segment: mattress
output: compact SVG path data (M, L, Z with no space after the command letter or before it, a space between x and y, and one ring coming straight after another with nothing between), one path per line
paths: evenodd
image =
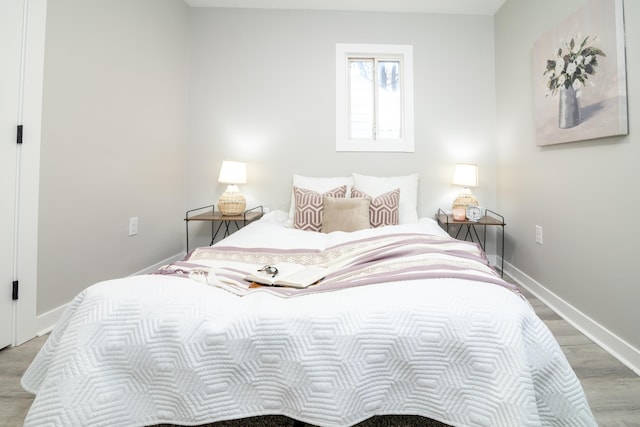
M488 282L450 277L388 281L332 291L285 297L259 289L241 296L220 287L182 275L149 274L101 282L88 287L73 300L21 380L24 388L36 395L24 425L142 426L164 423L194 425L261 415L283 415L318 426L350 426L377 414L418 415L456 426L596 426L582 387L553 336L523 297L509 287ZM272 212L213 246L283 250L305 248L319 251L358 239L388 234L410 233L449 238L432 220L347 233L337 232L327 234L296 230L285 226L286 213Z

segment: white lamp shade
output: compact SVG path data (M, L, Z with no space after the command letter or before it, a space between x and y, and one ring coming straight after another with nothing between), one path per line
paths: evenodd
M247 178L246 169L246 163L233 161L224 160L221 167L218 179L218 182L222 183L231 184L242 184L246 183Z
M478 187L478 169L477 165L473 164L456 164L454 172L453 184L465 187Z

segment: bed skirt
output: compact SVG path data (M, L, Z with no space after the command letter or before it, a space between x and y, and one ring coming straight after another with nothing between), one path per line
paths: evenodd
M417 416L383 415L385 416L375 416L357 424L353 427L450 427L449 425L428 418ZM225 421L202 425L198 427L322 427L299 422L284 416L261 416L234 420ZM161 424L153 427L178 427L178 426L170 424Z

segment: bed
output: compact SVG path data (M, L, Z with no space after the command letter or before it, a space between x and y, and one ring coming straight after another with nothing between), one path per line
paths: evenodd
M164 267L156 273L101 282L87 288L74 299L22 379L23 387L36 395L25 426L144 426L160 424L196 425L266 415L281 415L317 426L350 426L376 415L417 415L455 426L596 426L582 387L553 336L519 292L494 272L477 244L453 240L432 219L414 219L380 227L326 233L291 227L291 212L273 211L210 247L196 249L183 260ZM311 265L321 262L336 266L322 281L305 289L259 286L242 280L247 270L285 260Z

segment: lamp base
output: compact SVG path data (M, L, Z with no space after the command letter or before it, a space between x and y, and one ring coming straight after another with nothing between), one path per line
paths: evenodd
M479 206L479 202L468 188L464 188L459 194L453 202L452 207L454 209L458 207L466 209L467 206Z
M245 210L246 206L246 201L243 195L238 191L229 191L229 187L220 197L218 201L218 208L223 216L234 216L242 214Z

